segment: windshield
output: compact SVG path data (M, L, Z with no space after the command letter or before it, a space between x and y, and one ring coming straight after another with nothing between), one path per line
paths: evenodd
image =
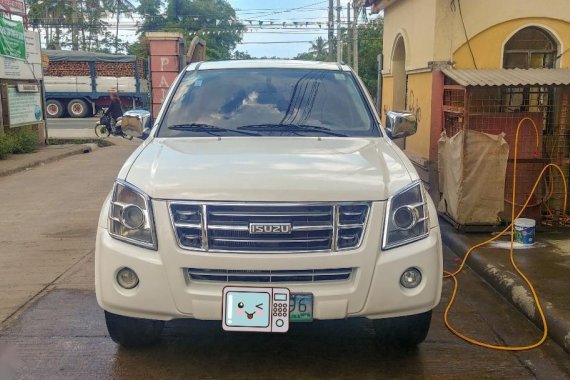
M158 137L252 135L337 136L379 136L380 132L371 114L363 95L351 73L332 70L280 69L234 69L191 71L185 74L176 91L165 114L158 132Z

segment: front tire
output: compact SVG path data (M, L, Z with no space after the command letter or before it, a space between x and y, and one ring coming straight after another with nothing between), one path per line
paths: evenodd
M374 327L377 341L383 345L389 345L408 348L414 347L423 342L428 334L432 315L432 310L424 313L414 315L381 319L373 320Z
M118 344L126 348L132 348L150 346L159 342L164 325L164 321L146 319L129 317L115 314L105 311L105 318L108 331L113 341Z
M110 132L108 128L104 125L102 124L97 124L95 127L95 132L96 136L101 137L106 137L110 136Z

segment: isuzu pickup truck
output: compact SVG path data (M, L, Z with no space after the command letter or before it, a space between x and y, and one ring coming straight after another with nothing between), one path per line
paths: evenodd
M442 246L436 211L409 159L391 140L416 133L417 124L412 114L389 112L385 129L362 82L348 66L334 63L262 60L193 63L183 70L173 84L149 134L123 166L101 211L96 242L96 292L99 305L104 309L108 330L113 341L127 347L153 344L159 340L165 321L183 318L220 321L220 330L285 333L297 322L365 317L372 320L377 339L384 344L413 346L423 342L429 330L432 309L439 303L442 283Z

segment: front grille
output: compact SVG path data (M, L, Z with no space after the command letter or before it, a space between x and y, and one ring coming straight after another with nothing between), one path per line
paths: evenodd
M370 207L368 203L312 204L223 204L219 203L207 204L200 204L188 202L169 202L171 218L179 246L183 248L206 251L263 253L268 252L316 252L352 249L359 246L363 236ZM287 231L265 232L261 233L249 230L252 223L263 225L287 225Z
M351 268L326 269L304 270L235 270L213 269L207 269L187 268L187 273L191 281L226 282L245 282L268 283L275 283L290 282L288 283L309 282L345 281L350 279L353 269Z

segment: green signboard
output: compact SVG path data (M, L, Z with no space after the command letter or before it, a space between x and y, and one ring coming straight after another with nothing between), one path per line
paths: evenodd
M11 57L24 60L26 59L26 45L23 24L18 21L14 21L6 19L0 16L0 55Z

